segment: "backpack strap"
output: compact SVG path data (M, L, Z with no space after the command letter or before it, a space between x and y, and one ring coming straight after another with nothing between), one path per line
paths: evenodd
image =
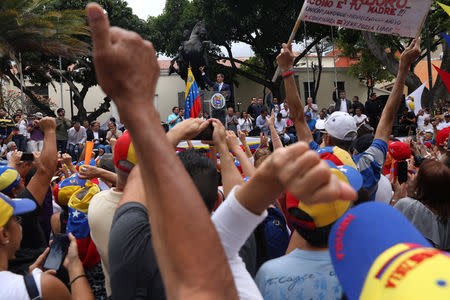
M31 300L41 300L41 298L39 294L39 291L34 278L32 274L28 274L24 276L24 280L27 291L28 294Z

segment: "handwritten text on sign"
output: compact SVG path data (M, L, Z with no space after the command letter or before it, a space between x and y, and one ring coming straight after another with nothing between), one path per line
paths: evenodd
M339 26L354 29L408 37L414 37L422 24L424 17L427 13L431 4L431 0L305 0L302 10L301 19L306 21L334 26Z

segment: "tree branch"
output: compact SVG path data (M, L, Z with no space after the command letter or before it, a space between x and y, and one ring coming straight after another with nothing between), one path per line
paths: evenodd
M55 114L51 109L48 104L44 103L38 99L37 98L35 94L25 86L21 86L23 87L23 91L31 100L33 104L37 106L40 110L48 116L52 116L55 117ZM21 85L21 84L18 78L13 74L9 68L5 68L5 70L3 70L3 74L4 74L13 82L14 86L15 86L20 89Z
M312 43L308 45L302 53L295 58L294 62L294 66L310 51L313 47L321 41L323 37L317 37Z
M88 121L90 122L95 120L104 113L109 111L111 105L110 104L112 100L111 98L107 96L107 97L104 98L104 102L88 116L87 117Z

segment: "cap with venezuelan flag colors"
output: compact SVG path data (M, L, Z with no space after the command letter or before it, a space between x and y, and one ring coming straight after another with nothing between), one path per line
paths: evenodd
M135 151L134 147L131 141L131 137L129 135L128 131L125 131L122 135L117 141L115 146L113 159L115 167L121 170L126 172L130 172L137 162Z
M53 193L56 203L63 206L67 206L68 203L73 194L77 192L82 189L85 185L87 181L78 177L78 173L76 173L71 176L63 180L56 185L53 191Z
M5 194L9 192L20 183L21 178L18 172L18 171L13 168L6 166L1 166L0 169L0 192L5 193Z
M333 147L326 147L320 148L317 152L319 155L321 159L327 160L332 162L337 166L345 165L353 167L353 168L357 169L357 168L350 154L346 151L336 146L331 146Z
M288 192L286 194L286 200L287 216L292 225L299 233L303 233L306 231L312 232L316 231L318 235L325 235L325 241L333 223L337 221L349 208L352 202L339 200L333 202L308 205L297 199ZM361 175L355 167L344 165L336 166L332 161L326 161L330 166L331 172L337 176L341 180L348 183L357 191L361 188L363 181Z
M25 198L19 199L11 199L6 195L0 192L0 228L7 224L12 215L18 215L30 212L36 208L36 204L33 200Z
M348 211L334 224L329 236L329 249L335 271L347 297L351 300L404 299L412 300L417 299L450 299L450 257L448 253L432 248L430 244L410 222L396 209L386 204L378 202L367 202Z

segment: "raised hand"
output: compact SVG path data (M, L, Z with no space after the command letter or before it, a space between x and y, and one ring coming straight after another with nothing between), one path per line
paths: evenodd
M228 130L227 132L226 130L226 141L229 149L234 152L240 150L241 150L238 140L235 133L232 131Z
M137 33L110 26L108 18L103 12L102 8L96 4L89 4L87 7L87 16L91 32L94 47L93 52L94 62L98 81L104 92L113 99L119 110L127 111L133 107L153 106L153 96L160 71L153 45L149 42L142 39Z
M421 39L419 38L414 40L413 40L409 46L405 49L401 55L400 60L400 67L409 68L411 64L415 62L419 57L421 53L420 46Z
M215 119L210 119L212 123L214 128L213 135L213 142L216 147L219 147L219 145L226 145L226 132L225 128L221 122L219 120Z
M174 135L179 141L184 140L189 140L195 137L208 127L211 122L210 120L205 121L197 118L191 118L183 121L174 126L168 133L167 135Z
M49 117L43 117L39 122L39 126L41 130L45 133L46 131L55 130L56 130L56 122L55 118Z
M294 64L295 57L292 51L292 46L291 44L288 48L287 44L283 43L282 46L281 52L277 57L277 62L282 71L282 72L286 72L292 68L293 68Z

